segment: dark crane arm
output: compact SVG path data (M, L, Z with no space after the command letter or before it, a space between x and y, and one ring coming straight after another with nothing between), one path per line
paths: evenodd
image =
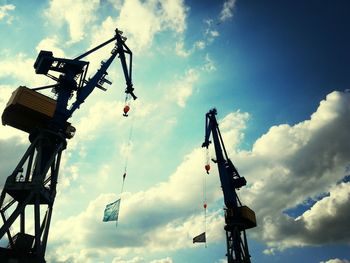
M227 251L226 255L229 263L251 263L245 231L245 230L256 226L256 222L255 213L245 205L243 207L235 191L246 184L245 178L240 176L237 170L228 156L223 141L216 118L217 110L212 108L206 115L205 140L202 146L208 148L210 141L210 137L212 134L213 143L215 148L216 160L213 162L217 163L221 185L223 192L225 206L225 226L227 246ZM241 233L243 233L243 238L242 240Z
M55 58L51 51L40 51L34 65L36 73L45 75L51 78L57 82L56 84L33 89L38 90L53 87L57 97L57 103L54 115L52 118L52 125L56 131L65 127L67 121L91 93L95 87L106 90L102 85L105 83L109 84L113 83L105 78L108 75L107 70L117 55L120 59L126 83L125 93L130 95L136 99L132 82L132 53L125 43L126 38L122 36L122 31L116 29L114 37L95 47L79 56L74 59ZM110 56L106 61L101 63L101 66L92 78L85 80L89 63L81 60L81 59L112 42L116 41L115 46L112 51ZM67 110L68 101L72 96L76 91L76 100L72 103L71 107ZM61 73L58 78L50 74L49 71L53 71ZM126 54L130 57L127 64Z
M237 201L238 199L235 190L245 185L246 181L244 177L241 177L232 162L228 157L223 141L216 118L217 113L216 109L211 109L206 115L205 140L202 146L208 148L210 141L210 135L212 135L215 150L216 158L215 162L217 163L221 185L223 191L224 197L224 201L227 208L232 208L238 206Z
M70 109L68 118L72 115L75 110L80 106L91 93L96 86L103 89L101 84L106 83L111 84L111 82L104 77L108 74L107 70L118 54L121 62L124 75L126 82L126 88L125 93L129 94L135 99L137 98L133 92L134 90L132 82L132 53L125 43L126 38L121 36L122 32L117 30L116 31L116 35L111 39L88 51L73 60L78 60L86 56L108 44L115 40L116 40L116 44L115 48L111 51L112 54L107 61L101 63L101 67L95 74L92 78L86 81L86 85L81 87L77 92L76 101L72 105ZM125 53L129 54L130 57L129 62L129 68L127 65Z

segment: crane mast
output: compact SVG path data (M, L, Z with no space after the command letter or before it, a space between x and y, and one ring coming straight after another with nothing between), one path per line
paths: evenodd
M212 135L213 142L215 150L216 159L212 161L217 164L224 199L225 209L225 227L227 247L227 255L228 263L251 263L248 247L247 239L245 230L256 227L255 213L246 206L242 206L237 194L236 190L246 185L246 179L240 175L230 159L228 157L216 118L217 113L217 109L212 109L206 114L205 121L205 139L202 147L208 148L211 142L209 137Z
M126 82L125 93L136 99L131 77L132 53L125 43L126 38L122 36L122 32L116 29L114 37L74 59L58 58L54 57L52 52L41 50L34 64L36 74L42 74L56 81L56 84L31 89L21 86L14 91L2 115L2 123L27 132L31 144L14 170L8 177L0 196L0 215L3 223L0 229L0 240L6 235L8 242L7 247L0 247L0 262L35 263L45 262L45 254L57 185L61 156L67 145L67 139L74 137L75 129L68 120L95 88L105 90L103 83L112 84L106 77L108 68L117 55L121 62ZM109 57L92 77L86 80L86 75L89 63L80 59L114 41L115 45ZM51 87L58 98L54 100L36 91ZM68 101L75 95L76 100L69 106ZM34 222L31 226L28 222L34 215ZM60 73L59 77L52 75L51 71ZM13 228L17 228L18 232L13 236ZM127 63L126 56L130 57ZM29 211L32 206L33 210Z

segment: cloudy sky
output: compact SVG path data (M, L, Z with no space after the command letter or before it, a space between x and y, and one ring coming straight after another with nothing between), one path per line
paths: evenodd
M33 65L39 50L51 50L56 57L73 58L113 36L115 28L122 30L134 55L133 80L138 100L131 104L130 118L122 117L125 83L119 61L115 61L108 72L113 83L106 92L96 89L70 120L77 129L76 136L68 142L61 168L46 257L48 262L61 263L91 262L120 263L225 262L226 244L224 233L223 200L217 170L214 164L210 175L205 174L205 151L200 147L204 139L204 115L211 108L216 107L222 133L229 155L248 185L239 191L240 200L256 212L258 227L247 232L252 262L283 262L350 263L350 186L349 182L350 164L350 65L350 4L347 0L301 1L220 0L216 1L150 0L59 0L33 1L0 0L0 106L2 111L13 89L21 85L35 87L52 83L49 79L34 74ZM27 134L6 126L0 126L0 188L28 146ZM128 161L127 172L118 225L102 222L104 206L119 197L126 159ZM114 45L110 45L86 58L90 63L88 75L93 75L101 60L106 59ZM205 230L203 206L204 182L208 209L206 222L208 243L192 245L192 238Z

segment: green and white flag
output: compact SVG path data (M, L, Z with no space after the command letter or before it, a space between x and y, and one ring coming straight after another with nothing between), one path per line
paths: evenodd
M104 212L103 222L114 221L118 221L118 217L119 213L120 203L121 199L119 198L118 200L114 202L107 205Z

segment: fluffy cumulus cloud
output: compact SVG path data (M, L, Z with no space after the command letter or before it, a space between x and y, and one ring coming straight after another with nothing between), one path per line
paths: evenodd
M96 41L105 32L112 32L117 27L126 33L125 35L129 38L128 42L133 48L133 52L138 52L143 51L148 48L151 44L155 35L163 31L173 32L177 35L181 35L186 30L186 22L187 8L182 0L151 1L151 0L144 1L136 0L126 0L122 3L119 1L113 2L114 7L119 14L118 16L112 17L107 17L102 24L102 28L98 29L99 33L95 34Z
M153 260L149 263L171 263L174 261L169 257L165 257L167 258Z
M46 79L38 77L35 73L33 66L35 61L34 58L30 58L24 54L20 53L12 57L13 56L4 57L0 64L0 78L5 78L17 81L15 82L18 83L18 86L22 85L24 86L33 87L37 85L42 85L48 83Z
M341 259L335 258L337 259L331 259L326 261L322 261L319 263L350 263L350 261L345 259Z
M36 48L36 49L38 53L42 50L52 51L54 57L65 57L64 51L59 47L60 45L58 36L53 36L44 39L39 42Z
M350 113L350 93L333 92L324 99L317 110L310 119L292 126L282 125L272 127L267 133L257 140L250 152L240 152L236 157L243 173L247 175L248 180L251 184L250 188L243 189L241 193L245 201L256 210L259 226L254 233L255 238L265 241L271 248L281 249L293 246L318 245L332 243L349 243L350 232L347 223L350 219L350 185L346 183L337 183L344 175L345 168L350 158L350 144L347 139L347 131L350 127L350 123L348 117ZM294 207L310 198L316 201L315 205L295 219L287 215L283 212ZM319 195L326 192L330 195L317 202Z
M99 0L84 1L84 0L71 1L67 0L51 0L48 8L45 12L45 15L54 23L59 26L66 24L68 25L70 40L72 43L80 41L85 35L86 29L96 18L97 11L99 6Z

